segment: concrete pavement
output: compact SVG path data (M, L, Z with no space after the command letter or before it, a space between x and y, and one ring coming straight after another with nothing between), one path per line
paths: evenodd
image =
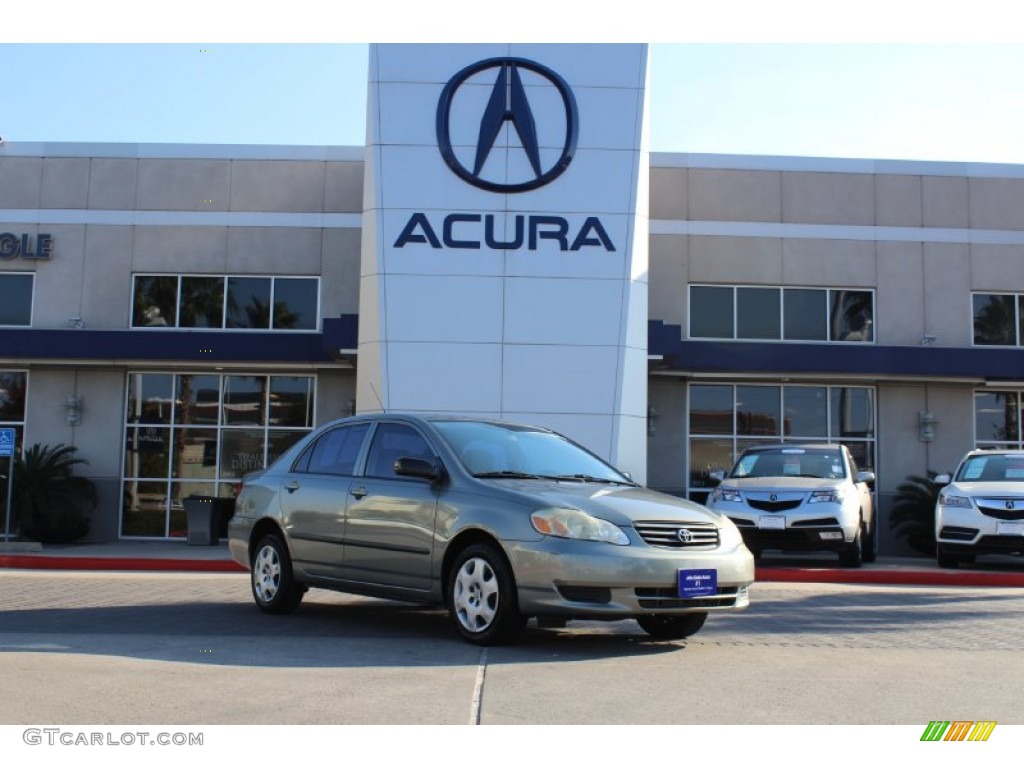
M991 586L1024 587L1024 558L984 556L974 565L952 570L939 568L933 558L880 556L877 562L855 569L838 568L835 557L826 554L788 555L767 553L757 567L757 581L782 582L914 585L929 586ZM212 546L191 546L182 541L151 541L124 540L115 542L45 545L32 552L21 551L25 548L0 543L0 568L60 570L110 570L212 572L243 572L243 568L231 560L225 541Z

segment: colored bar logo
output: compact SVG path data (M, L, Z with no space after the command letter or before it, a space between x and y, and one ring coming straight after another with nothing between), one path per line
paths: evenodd
M930 721L921 737L920 741L987 741L998 722L994 721Z

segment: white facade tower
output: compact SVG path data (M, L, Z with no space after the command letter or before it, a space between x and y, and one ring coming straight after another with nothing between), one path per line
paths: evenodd
M367 155L364 197L357 402L358 411L403 410L473 414L544 425L561 431L644 482L646 467L648 242L647 49L645 45L583 44L389 45L371 45Z

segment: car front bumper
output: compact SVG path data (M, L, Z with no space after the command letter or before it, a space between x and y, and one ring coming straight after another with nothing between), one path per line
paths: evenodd
M539 542L521 542L505 543L517 582L520 610L527 615L552 615L569 617L618 619L643 614L674 614L741 609L749 605L748 587L754 580L754 563L752 554L742 545L730 550L694 551L682 552L643 545L620 546L598 542L546 539ZM680 597L678 589L679 571L692 569L714 570L717 578L717 593L702 597Z
M1016 520L1003 520L985 515L973 508L940 506L937 511L936 522L936 539L945 551L954 554L1005 554L1024 553L1024 521Z

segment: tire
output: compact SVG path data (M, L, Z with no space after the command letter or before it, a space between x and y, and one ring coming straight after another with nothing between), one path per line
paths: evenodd
M875 563L877 556L877 539L878 533L876 524L873 524L864 537L862 551L862 560L866 563Z
M937 561L940 568L955 569L960 565L960 558L956 555L946 550L940 545L937 548Z
M510 566L502 553L490 544L476 544L468 547L456 557L448 583L447 598L450 616L457 630L464 640L480 646L496 645L510 641L522 631L527 619L519 612L516 585Z
M859 527L854 540L848 544L846 544L839 554L839 562L842 567L853 568L857 568L861 567L863 560L863 542L862 529Z
M704 612L675 615L644 615L636 617L637 623L647 634L656 639L663 640L684 639L698 632L704 624L708 616L708 612Z
M306 589L295 581L289 553L282 539L277 534L268 534L261 539L254 552L251 570L251 586L254 599L258 607L267 614L284 614L292 612L297 608Z

